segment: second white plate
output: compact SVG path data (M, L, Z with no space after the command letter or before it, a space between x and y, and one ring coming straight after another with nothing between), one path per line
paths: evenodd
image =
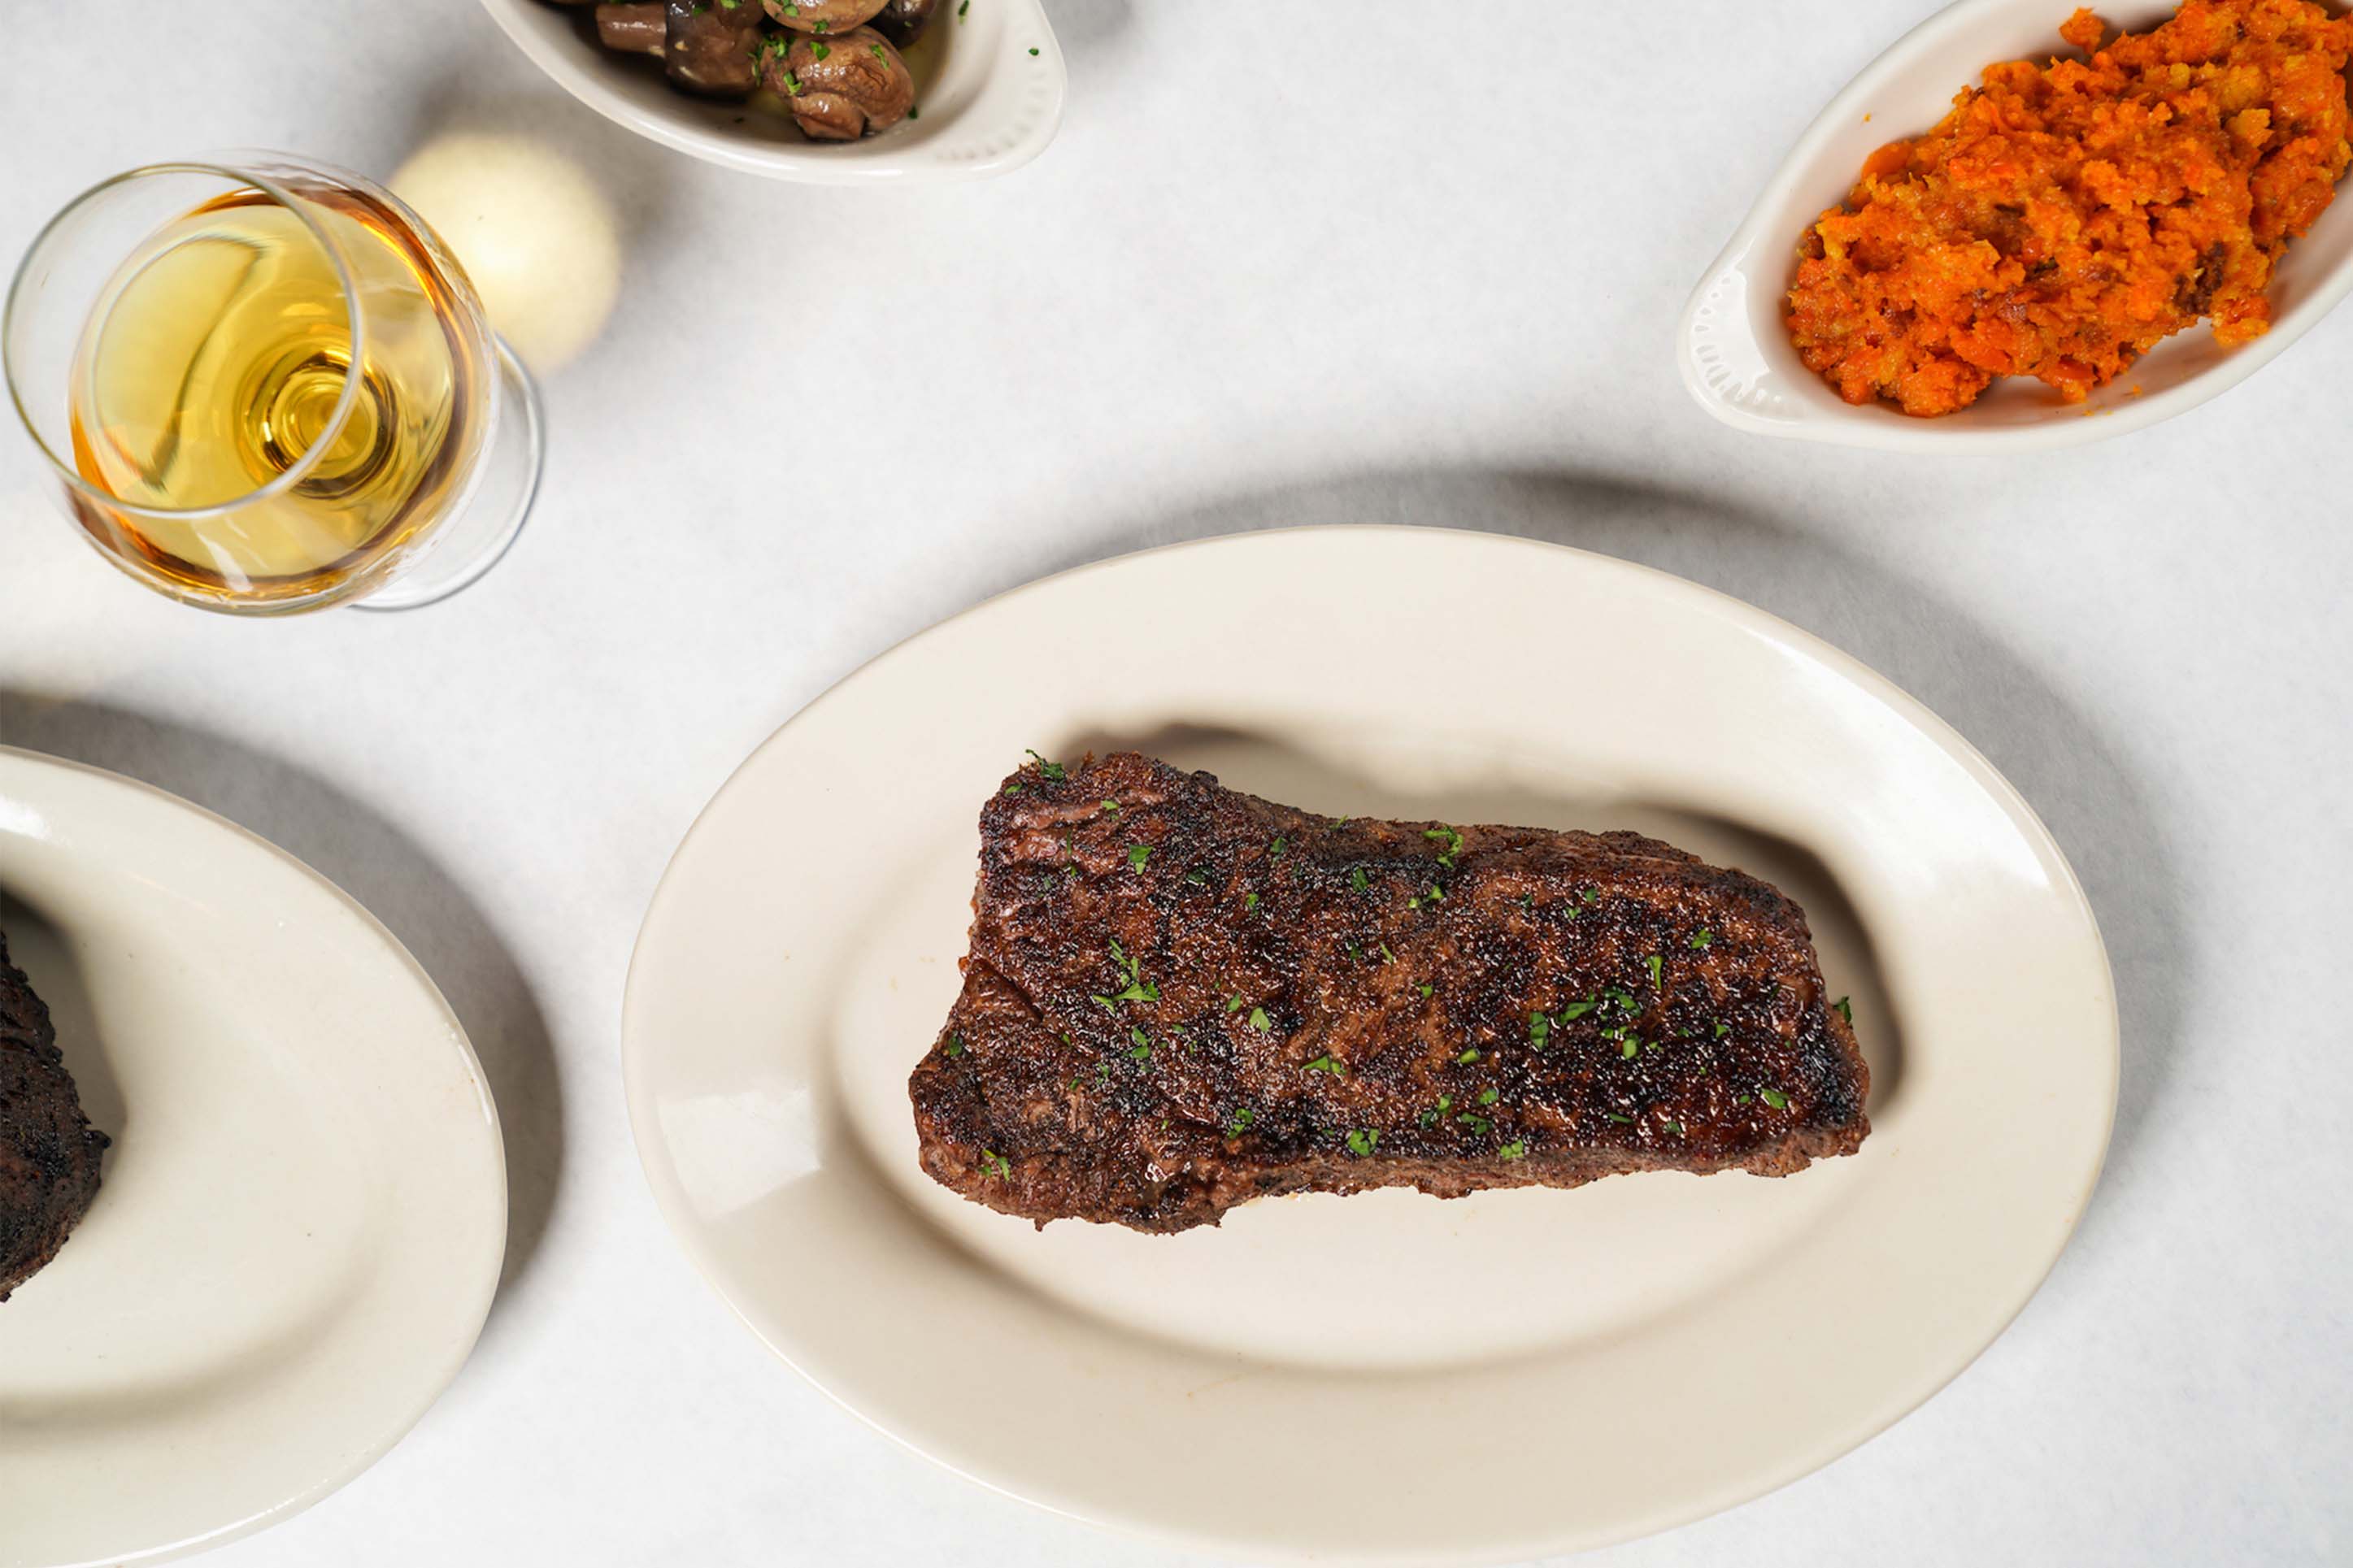
M348 896L279 849L174 796L94 769L0 747L0 915L14 958L48 1005L88 1113L112 1138L95 1204L55 1259L0 1307L0 1568L150 1563L218 1544L290 1516L368 1468L423 1414L463 1363L482 1325L501 1269L507 1209L497 1112L466 1035L436 988L399 943Z
M697 822L654 898L629 977L623 1048L632 1122L659 1203L699 1268L774 1351L880 1428L972 1478L1066 1513L1236 1552L1410 1562L1514 1558L1598 1544L1679 1523L1792 1479L1884 1427L1963 1368L2027 1300L2068 1237L2097 1176L2115 1103L2117 1030L2109 973L2091 914L2058 849L2016 794L1953 731L1865 668L1754 608L1655 572L1552 546L1460 532L1353 529L1251 535L1133 556L1032 584L933 629L858 671L757 751ZM921 1173L904 1082L955 994L976 860L977 807L1029 745L1053 756L1132 745L1277 800L1334 814L1643 830L1777 882L1808 910L1832 992L1848 992L1873 1075L1873 1134L1860 1153L1783 1181L1665 1173L1440 1202L1403 1191L1255 1204L1212 1229L1166 1238L1066 1222L1043 1232L949 1195Z

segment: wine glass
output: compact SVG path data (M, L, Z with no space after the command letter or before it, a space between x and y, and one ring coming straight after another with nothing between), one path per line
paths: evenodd
M540 477L543 437L536 391L522 365L490 328L471 283L433 231L398 198L362 176L301 157L257 151L132 169L85 191L47 225L18 266L0 322L0 354L11 399L73 519L101 554L134 579L185 604L227 614L276 616L349 603L368 609L404 609L439 601L479 579L520 532Z

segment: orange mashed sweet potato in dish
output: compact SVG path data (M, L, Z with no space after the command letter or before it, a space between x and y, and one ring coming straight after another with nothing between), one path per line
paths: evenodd
M2347 63L2353 26L2309 0L2186 0L2171 21L2098 47L2105 28L2089 10L2077 10L2060 31L2089 58L1993 64L1932 131L1874 153L1844 205L1827 212L1805 233L1786 322L1801 357L1851 404L1889 398L1912 416L1938 416L1970 405L1997 375L2031 375L2078 402L2164 338L2211 316L2220 342L2242 343L2268 329L2266 289L2276 257L2326 209L2349 162Z

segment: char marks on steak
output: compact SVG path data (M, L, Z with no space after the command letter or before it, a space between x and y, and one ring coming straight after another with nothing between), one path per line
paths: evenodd
M47 1006L34 994L26 973L10 964L5 934L0 934L0 1301L56 1256L69 1234L87 1211L100 1186L101 1155L111 1140L89 1124L58 1047Z
M961 995L909 1083L926 1173L961 1195L1039 1224L1069 1216L1166 1233L1215 1223L1234 1205L1268 1194L1409 1185L1444 1198L1497 1185L1576 1185L1611 1173L1656 1169L1784 1175L1861 1145L1869 1077L1842 1010L1828 999L1802 911L1770 886L1639 835L1325 817L1260 800L1134 752L1071 766L1035 763L1009 778L981 811L981 866Z

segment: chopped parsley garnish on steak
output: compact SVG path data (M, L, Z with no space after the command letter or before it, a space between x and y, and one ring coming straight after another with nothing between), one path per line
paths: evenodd
M1868 1081L1842 1011L1827 998L1801 912L1767 885L1635 835L1423 822L1349 821L1271 805L1131 753L1053 765L1033 754L983 805L979 881L961 996L910 1081L923 1167L968 1197L1034 1221L1076 1216L1165 1233L1207 1223L1256 1195L1408 1184L1452 1194L1499 1185L1571 1185L1626 1170L1790 1172L1862 1142ZM1361 965L1409 968L1394 984ZM1351 1132L1378 1155L1347 1160ZM1764 1117L1753 1106L1763 1083L1777 1087Z
M1041 777L1049 783L1064 783L1068 776L1067 769L1060 763L1050 761L1033 749L1025 749L1026 754L1032 758Z
M1377 1129L1360 1129L1349 1131L1346 1136L1346 1144L1351 1152L1359 1156L1369 1156L1373 1153L1380 1136Z

